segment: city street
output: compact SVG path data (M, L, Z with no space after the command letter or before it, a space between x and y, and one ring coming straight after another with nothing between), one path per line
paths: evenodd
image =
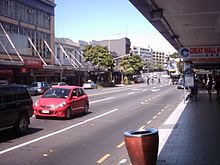
M172 113L183 98L183 90L179 90L173 85L169 85L165 83L162 85L155 84L155 85L138 84L120 87L95 89L86 91L89 96L90 104L90 112L86 115L81 115L73 116L72 120L54 119L36 119L32 116L29 132L26 136L18 137L10 130L5 130L0 133L0 155L1 165L40 165L46 165L50 164L57 165L95 165L97 164L112 165L122 164L120 162L125 162L129 165L128 157L123 140L123 132L131 129L135 129L151 127L158 128L169 116ZM34 102L40 96L36 96L32 98Z

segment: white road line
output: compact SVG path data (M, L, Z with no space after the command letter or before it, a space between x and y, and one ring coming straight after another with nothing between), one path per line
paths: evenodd
M112 110L107 112L94 117L78 123L65 128L54 132L40 137L27 142L23 143L7 149L0 151L0 155L1 155L10 151L20 148L25 146L36 142L50 137L61 133L68 130L81 125L86 124L86 123L94 120L107 115L116 111L118 111L118 109L114 109Z
M185 108L187 104L184 103L184 101L181 101L179 105L177 107L169 117L163 124L164 125L174 125L178 122L179 118L185 109ZM160 140L159 144L158 155L159 155L163 148L166 142L174 128L171 128L167 129L159 129L159 134Z
M127 94L129 95L134 94L134 92L130 92L130 93Z
M99 102L108 100L113 99L115 98L113 97L108 97L110 98L99 99L101 100L90 101L89 103L91 104Z

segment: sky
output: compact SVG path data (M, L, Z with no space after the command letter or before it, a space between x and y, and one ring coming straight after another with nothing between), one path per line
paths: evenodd
M117 39L125 37L129 38L132 46L147 48L149 46L157 51L162 51L166 53L172 53L176 51L166 40L132 4L127 0L55 0L56 7L55 8L55 35L56 37L73 39L72 40L78 43L78 40L89 41L95 40L99 41L100 40Z

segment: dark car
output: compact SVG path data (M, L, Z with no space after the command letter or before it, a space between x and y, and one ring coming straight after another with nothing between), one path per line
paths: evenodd
M0 128L1 130L12 126L15 128L16 132L20 134L24 134L28 129L28 125L30 124L30 118L33 114L33 102L26 88L20 85L2 85L4 86L0 86Z
M30 95L33 96L33 95L37 96L38 94L38 90L33 87L31 87L28 85L23 85L27 90Z
M31 86L32 88L37 90L38 92L38 94L42 94L51 87L49 85L47 82L35 82L31 84Z

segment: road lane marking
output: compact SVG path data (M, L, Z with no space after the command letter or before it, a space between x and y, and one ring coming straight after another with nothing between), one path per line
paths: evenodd
M125 146L125 144L124 140L123 142L116 146L116 148L121 148L124 144Z
M156 113L159 115L162 113L160 112Z
M140 127L139 130L145 129L144 128L145 126L144 125Z
M38 138L31 140L27 142L23 143L20 144L9 148L4 150L0 151L0 155L1 155L10 151L20 148L25 146L39 141L50 137L61 133L68 130L73 128L87 123L94 120L107 115L116 111L118 111L118 109L114 109L112 110L111 110L107 112L94 117L78 123L62 129L54 132L52 133L47 134Z
M156 119L157 117L158 116L154 116L153 119Z
M128 162L128 159L123 159L117 164L119 165L124 164Z
M151 120L146 123L149 124L152 122L152 121Z
M129 95L134 94L134 92L130 92L130 93L127 94Z
M88 102L91 104L103 101L114 99L116 97L111 97L107 98L93 101Z
M110 155L111 154L107 154L105 155L96 162L99 164L100 164L106 160Z
M131 90L131 88L125 88L127 89L123 89L119 90L119 89L105 92L100 93L90 94L87 96L94 96L106 94L118 92L122 91Z

